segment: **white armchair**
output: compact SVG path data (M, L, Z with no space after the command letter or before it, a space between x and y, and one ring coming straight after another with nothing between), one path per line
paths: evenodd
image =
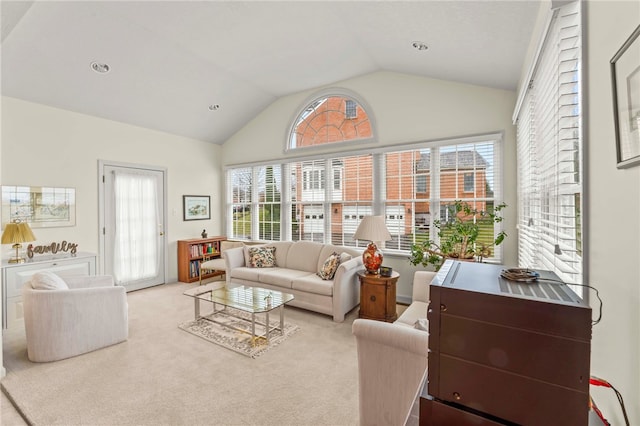
M352 331L356 339L358 358L359 386L359 417L361 426L382 425L400 426L405 425L411 413L412 407L426 377L427 371L428 333L415 327L416 320L426 321L427 310L429 299L429 285L435 274L427 271L419 271L414 274L412 303L394 323L388 323L365 319L356 319L353 324Z
M48 272L48 275L36 274L23 286L23 299L28 358L34 362L46 362L60 360L89 352L127 340L128 336L128 306L124 287L114 285L112 276L69 276L62 278Z

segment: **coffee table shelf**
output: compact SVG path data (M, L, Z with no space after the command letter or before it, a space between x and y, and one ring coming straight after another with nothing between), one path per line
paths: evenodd
M216 314L222 313L251 323L251 336L254 344L260 339L265 339L268 345L270 332L279 331L284 335L284 305L293 300L294 296L287 293L256 287L248 287L231 283L222 286L218 281L203 286L199 286L188 289L182 294L194 298L194 315L196 320L201 318L212 322L219 323L214 319ZM213 311L205 315L200 315L200 304L201 300L213 304ZM277 308L279 312L279 325L270 326L270 312ZM251 320L235 315L225 308L233 308L251 314ZM266 333L256 335L255 328L256 324L263 325ZM259 322L256 317L259 313L265 315L265 323ZM236 327L236 331L245 331ZM222 308L218 309L219 304ZM223 324L228 327L228 324Z

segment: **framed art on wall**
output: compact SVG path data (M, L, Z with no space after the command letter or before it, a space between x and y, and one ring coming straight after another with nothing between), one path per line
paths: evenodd
M612 80L613 99L617 154L617 168L625 168L640 164L640 37L640 27L639 25L610 61Z
M22 186L2 186L2 224L18 220L29 223L32 228L76 226L75 188L65 188Z
M211 218L210 207L210 196L188 195L183 195L183 205L184 221L195 220L206 220Z

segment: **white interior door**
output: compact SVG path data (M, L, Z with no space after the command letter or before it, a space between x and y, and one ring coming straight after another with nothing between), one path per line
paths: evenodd
M116 283L124 286L129 291L165 283L165 257L164 214L165 210L164 199L164 191L165 171L155 169L103 164L102 169L104 186L101 197L103 204L102 238L104 273L113 276Z

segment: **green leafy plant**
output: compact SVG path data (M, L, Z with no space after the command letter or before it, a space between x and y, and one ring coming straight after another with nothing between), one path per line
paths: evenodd
M452 219L448 221L434 220L434 226L437 230L437 234L439 238L439 245L433 240L427 240L412 245L409 260L413 265L434 266L436 271L440 269L445 260L449 258L464 260L476 260L480 261L484 258L491 256L492 247L501 244L507 235L504 231L499 232L493 239L493 230L496 223L502 222L501 212L507 205L502 203L493 207L492 211L481 211L473 208L465 202L457 200L450 206Z

